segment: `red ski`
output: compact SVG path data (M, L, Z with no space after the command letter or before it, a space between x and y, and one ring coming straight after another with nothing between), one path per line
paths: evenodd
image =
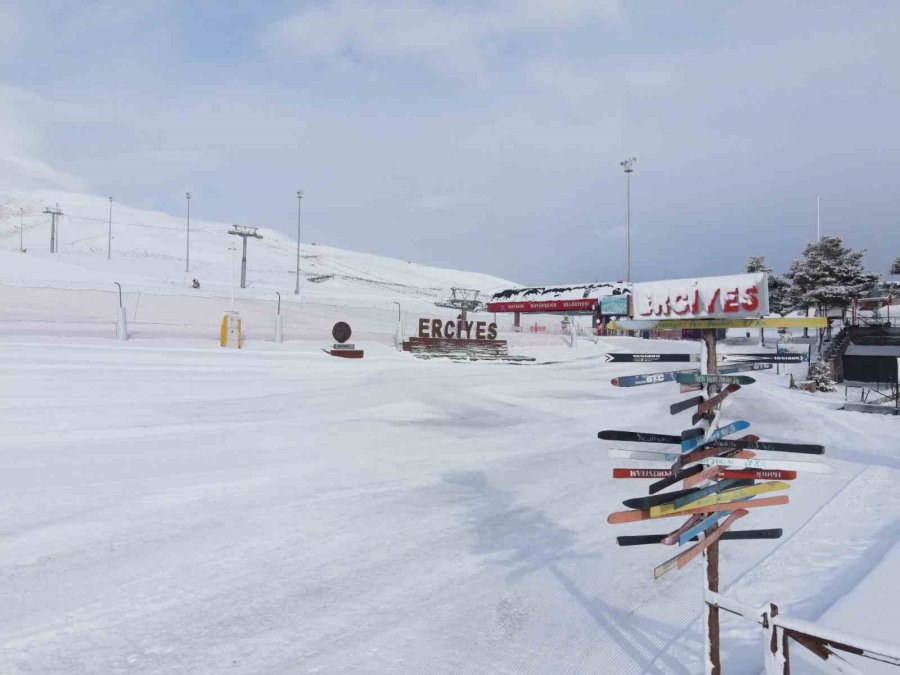
M706 518L706 514L693 514L682 526L663 537L661 543L665 545L675 545L683 534Z
M731 394L740 390L741 386L738 384L731 384L727 386L719 393L698 404L698 413L704 413L716 407L726 398Z
M742 479L765 480L795 480L798 472L791 470L769 469L725 469L721 472L724 479Z
M620 468L614 468L612 478L665 478L672 475L671 469L642 469Z
M655 568L653 577L658 578L670 571L674 569L681 569L697 556L720 538L733 524L736 520L747 515L748 511L742 508L736 510L713 532L707 535L703 540L686 551L682 552L665 562Z

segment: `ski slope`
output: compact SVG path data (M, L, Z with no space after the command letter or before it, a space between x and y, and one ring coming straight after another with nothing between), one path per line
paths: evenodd
M454 284L493 289L508 283L489 276L441 270L305 245L303 264L353 268L342 278L305 286L299 303L291 304L291 252L251 245L250 286L238 299L253 331L243 351L217 348L215 326L230 289L230 260L220 225L199 225L197 272L185 275L177 251L161 250L162 237L139 237L107 262L104 232L63 240L58 260L3 236L0 281L0 481L4 507L0 512L0 673L472 673L701 673L701 564L653 581L652 568L672 554L661 547L617 548L616 535L660 532L660 524L606 525L606 515L646 490L647 480L612 480L608 448L638 446L599 441L597 431L610 428L676 433L689 424L689 412L670 417L668 405L684 397L672 383L632 388L611 387L613 376L669 370L669 364L605 363L606 351L699 351L698 344L624 338L578 339L572 349L563 336L502 333L513 352L537 357L532 365L417 360L392 348L397 311L441 316L431 303ZM726 401L722 423L745 418L764 440L824 443L833 474L799 476L784 507L751 511L738 528L784 527L783 539L722 543L722 590L748 604L777 603L782 613L894 642L900 620L894 580L900 571L897 418L838 411L842 396L787 390L786 375L768 371ZM740 618L722 617L725 673L760 673L763 632ZM322 354L334 317L349 317L367 357L354 363ZM125 344L113 340L114 279L129 288L135 338ZM266 331L276 289L290 306L288 342L275 345ZM134 213L134 222L160 221L175 229L179 218ZM85 198L79 210L105 207L102 198ZM823 672L811 661L797 664L792 672ZM185 282L200 275L200 295ZM863 672L883 672L865 661Z

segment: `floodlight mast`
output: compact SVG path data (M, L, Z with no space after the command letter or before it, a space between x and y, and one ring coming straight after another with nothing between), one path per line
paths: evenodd
M109 195L109 204L108 239L108 252L107 256L108 260L111 259L111 236L112 214L112 209L113 197Z
M297 240L296 263L295 295L299 295L300 291L299 271L300 259L300 245L301 223L301 211L302 197L303 195L302 190L297 190L298 205L297 218Z
M191 193L189 191L185 193L187 209L186 218L186 260L185 273L189 272L189 257L190 235L190 207Z
M258 234L257 228L238 225L233 225L231 230L228 231L228 234L241 237L243 241L243 248L241 270L241 282L240 286L242 289L246 287L246 274L247 252L247 239L251 237L258 239L263 239L262 235Z
M626 275L625 282L631 282L631 244L630 221L630 175L633 171L633 166L636 161L636 157L630 157L619 163L623 167L626 175Z

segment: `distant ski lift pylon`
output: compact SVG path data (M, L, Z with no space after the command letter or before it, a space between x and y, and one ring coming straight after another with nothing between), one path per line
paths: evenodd
M461 317L464 322L467 318L467 312L483 310L485 306L483 302L479 300L480 291L475 289L451 287L451 297L446 300L435 302L436 306L455 309L461 312Z

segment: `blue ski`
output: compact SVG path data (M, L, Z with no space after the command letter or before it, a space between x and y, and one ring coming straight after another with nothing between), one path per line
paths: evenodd
M618 377L611 380L612 386L626 387L646 385L672 381L675 381L677 374L692 373L690 374L699 373L698 369L685 370L657 373L638 375L631 375Z
M722 427L715 429L706 437L702 437L690 438L681 440L681 448L683 452L689 452L703 446L707 445L736 432L749 428L750 423L743 420L738 420Z

